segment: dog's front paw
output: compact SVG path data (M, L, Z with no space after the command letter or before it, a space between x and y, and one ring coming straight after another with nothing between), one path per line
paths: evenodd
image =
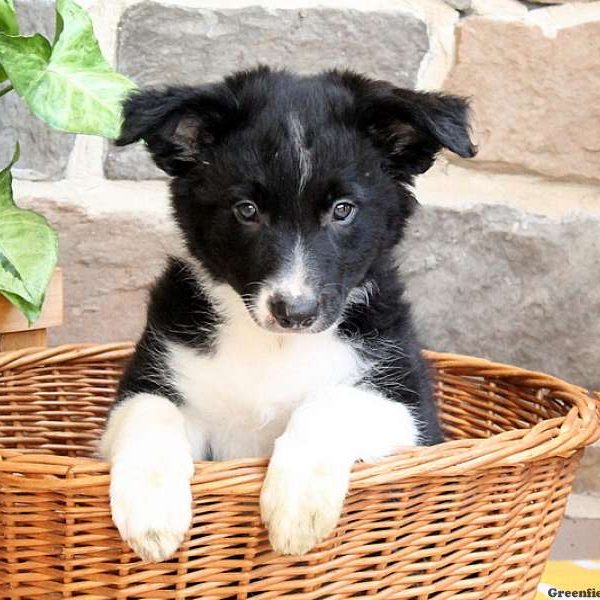
M274 550L283 554L294 555L301 555L306 553L329 535L335 528L339 520L348 486L351 465L329 460L324 457L307 456L306 448L295 449L278 441L265 478L260 499L262 520L268 529L270 542Z
M167 559L175 553L181 544L191 524L191 510L192 500L190 482L193 466L190 459L189 464L184 464L172 469L153 467L143 467L117 463L112 466L110 492L112 516L121 536L140 558L148 561L159 562Z

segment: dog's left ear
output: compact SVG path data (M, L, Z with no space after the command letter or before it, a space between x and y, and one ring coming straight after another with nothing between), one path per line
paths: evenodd
M438 151L445 148L464 158L474 157L476 149L470 138L468 101L461 97L444 93L421 92L398 88L387 82L372 80L350 72L335 72L334 76L339 77L344 85L354 94L356 117L359 127L365 131L377 146L383 148L397 174L410 177L424 172L432 165Z
M150 88L134 92L124 103L123 112L124 119L120 135L115 144L121 146L127 145L142 139L144 140L157 166L171 175L180 175L185 173L202 159L205 152L222 137L227 130L234 125L237 106L237 102L231 90L223 84L211 84L197 87L177 86L162 89Z

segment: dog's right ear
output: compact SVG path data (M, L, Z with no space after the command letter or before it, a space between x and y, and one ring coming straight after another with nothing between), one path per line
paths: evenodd
M223 84L214 84L205 86L193 87L178 86L161 89L145 89L134 92L124 103L123 115L124 119L120 135L115 143L119 146L128 145L143 138L157 166L170 175L181 175L185 173L202 159L206 152L234 123L237 110L237 101L230 88Z

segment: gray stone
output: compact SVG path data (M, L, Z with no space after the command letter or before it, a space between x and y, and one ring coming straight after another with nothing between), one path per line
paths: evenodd
M408 293L423 342L433 349L474 355L550 373L593 389L600 389L600 373L598 366L600 347L600 218L589 216L570 217L560 221L530 215L500 206L480 206L466 211L425 206L414 218L401 251L402 268L408 278Z
M577 493L589 495L597 498L600 503L600 446L591 446L586 449L579 468L576 479L573 486L573 491Z
M414 86L420 64L429 47L426 23L413 16L399 11L374 10L366 12L348 9L343 10L319 8L301 9L271 9L256 7L226 10L187 8L144 1L128 9L121 19L118 43L118 68L142 86L181 83L194 84L216 80L233 71L263 63L278 67L285 67L302 72L313 72L332 67L349 67L376 77L387 79L403 86ZM110 148L106 163L106 174L113 178L154 178L156 174L137 151L126 149L120 153Z
M112 145L109 146L104 165L105 176L110 179L142 180L149 179L167 179L167 175L155 165L146 149L144 144L141 142L128 147L119 147Z
M472 4L472 0L444 0L448 5L457 10L462 12L467 11L471 8Z
M38 118L33 115L14 91L0 98L0 165L5 165L9 160L14 148L15 142L19 141L21 149L21 158L14 169L15 176L24 179L47 179L52 180L61 179L64 174L76 136L53 130ZM52 40L54 29L54 2L50 0L17 0L15 4L22 33L28 35L38 31Z
M600 533L600 519L568 518L564 518L561 523L558 531L556 539L552 547L550 560L589 560L598 557Z
M157 227L132 215L91 215L76 206L44 200L31 200L20 203L43 214L58 231L60 238L60 250L59 263L64 272L65 317L63 326L50 330L50 344L82 342L106 342L138 339L145 323L147 295L150 284L160 272L165 262L168 248L178 248L179 238L173 230Z

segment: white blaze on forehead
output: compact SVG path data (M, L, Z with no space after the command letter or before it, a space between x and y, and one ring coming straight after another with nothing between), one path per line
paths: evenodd
M299 192L302 192L305 187L307 182L310 177L312 170L311 154L309 150L306 146L305 131L297 115L293 113L289 116L289 132L293 150L298 160L299 182Z

